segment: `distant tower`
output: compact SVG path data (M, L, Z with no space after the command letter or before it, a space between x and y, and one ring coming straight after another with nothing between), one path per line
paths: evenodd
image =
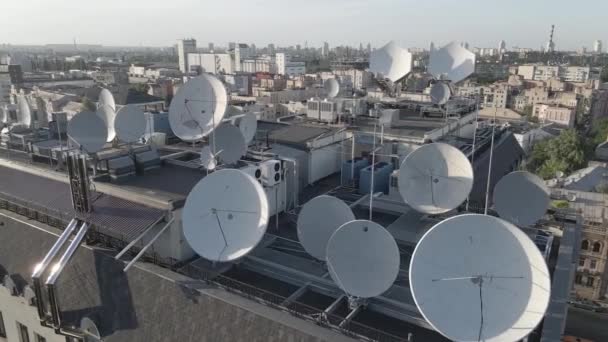
M602 42L601 40L597 40L594 42L593 49L594 53L599 54L603 53L602 52Z
M371 45L371 43L368 43L367 46L367 53L370 54L372 50Z
M501 40L498 45L498 49L499 53L500 53L506 50L506 42L503 40Z
M214 50L214 44L213 42L209 42L208 44L208 48L209 52L213 52Z
M463 47L468 50L470 45L469 44L468 42L464 42Z
M324 42L323 48L322 50L322 54L325 58L326 57L329 55L329 44L328 42Z
M547 44L546 51L548 53L553 53L555 50L555 44L553 39L554 37L554 33L555 25L551 25L551 29L550 36L549 40Z
M435 49L435 45L434 42L431 41L430 44L429 51L433 51Z
M271 44L268 45L268 52L270 55L274 55L275 53L275 45L271 43Z
M179 68L182 73L189 73L188 60L188 53L195 52L196 50L196 39L182 39L178 40L177 49L178 50Z

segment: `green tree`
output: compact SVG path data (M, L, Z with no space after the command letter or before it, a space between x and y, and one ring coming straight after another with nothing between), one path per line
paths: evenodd
M608 118L604 118L596 121L593 123L589 137L591 139L590 143L593 149L599 144L608 140Z
M547 179L555 177L556 172L560 171L567 174L585 166L587 161L587 147L584 140L578 134L574 129L561 131L560 136L539 142L534 147L527 163L528 170L537 174L543 178Z
M82 98L81 103L81 110L84 111L95 111L96 109L96 105L86 96Z

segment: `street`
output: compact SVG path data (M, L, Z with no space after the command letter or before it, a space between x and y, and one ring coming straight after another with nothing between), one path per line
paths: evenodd
M597 313L576 308L570 307L568 312L565 335L571 335L593 340L595 342L601 342L608 341L608 314L604 313Z

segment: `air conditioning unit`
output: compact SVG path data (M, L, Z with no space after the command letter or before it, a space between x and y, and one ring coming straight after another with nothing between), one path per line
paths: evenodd
M282 180L282 164L280 160L269 160L261 163L262 175L262 182L268 186L272 186L281 182Z
M255 165L249 165L245 167L240 169L242 171L251 176L259 182L262 182L262 170L259 166Z

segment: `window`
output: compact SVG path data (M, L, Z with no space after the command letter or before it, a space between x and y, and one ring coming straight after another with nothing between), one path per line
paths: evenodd
M593 287L594 283L594 278L592 277L588 277L587 280L586 285L589 287Z
M586 259L582 257L579 260L579 265L580 267L584 267L585 265L585 263Z
M601 252L601 243L599 242L595 242L593 245L593 252L599 252L597 253Z
M6 331L3 319L2 313L0 310L0 337L2 337L6 338Z
M575 278L575 283L578 284L582 284L582 276L583 275L577 274Z
M46 338L36 333L35 334L35 341L38 342L46 342Z
M27 326L24 325L18 322L17 323L18 333L20 338L20 342L30 342L28 329Z
M585 240L583 240L581 245L581 249L584 250L588 250L589 248L589 241Z
M595 260L591 260L590 263L590 269L595 270L596 268L597 261Z

